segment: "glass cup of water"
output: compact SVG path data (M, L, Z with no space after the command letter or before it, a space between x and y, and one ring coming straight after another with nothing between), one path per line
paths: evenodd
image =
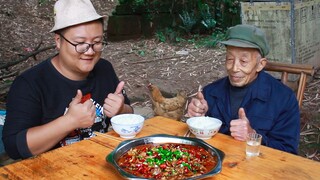
M250 157L258 156L260 152L260 148L262 137L263 136L257 133L250 133L247 135L246 146L246 154L249 158Z

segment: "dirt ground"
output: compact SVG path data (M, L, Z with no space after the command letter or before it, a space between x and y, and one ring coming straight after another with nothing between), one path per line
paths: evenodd
M223 64L224 56L224 50L222 46L214 49L198 48L193 44L174 45L166 43L159 42L154 39L139 39L119 42L111 42L103 53L102 57L111 61L120 79L126 82L126 90L133 105L139 112L144 113L148 116L152 116L151 106L149 96L146 86L149 82L159 85L160 89L170 94L174 94L179 90L186 90L189 96L195 93L198 89L199 85L203 86L225 75ZM25 55L32 52L40 45L40 48L47 47L53 44L53 34L48 33L53 25L53 0L49 0L46 4L39 6L37 0L0 0L0 67L6 64L20 59ZM318 71L315 76L308 81L305 94L305 99L303 103L302 114L301 156L320 161L320 95L320 74ZM16 75L40 62L56 51L52 49L41 53L18 64L7 68L0 68L0 109L5 109L5 99L8 88L8 83L12 81ZM100 14L110 15L117 2L112 0L92 0L95 6Z

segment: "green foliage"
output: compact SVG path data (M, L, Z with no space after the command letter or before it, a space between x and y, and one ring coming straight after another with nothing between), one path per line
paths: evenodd
M225 34L219 31L212 33L212 35L211 36L207 36L198 41L197 46L204 47L208 47L208 48L212 47L216 47L218 45L219 41L223 40L225 36Z
M218 26L223 27L221 28L226 28L233 25L241 23L240 22L240 0L216 0L214 4L215 9L215 13L217 21Z
M216 21L213 17L212 13L210 11L208 4L205 4L199 3L200 15L200 16L202 20L201 19L201 24L204 25L205 28L209 30L215 27L216 23Z
M42 5L48 2L48 0L38 0L38 4L41 5Z
M133 1L133 4L138 7L141 6L145 5L145 1L143 0L137 0Z
M163 6L163 4L166 4L161 0L119 0L119 5L125 5L129 7L134 14L137 14L142 15L146 17L151 21L153 21L155 14L157 14L159 10L159 8Z
M181 15L180 13L179 16L182 21L183 26L182 24L180 27L185 30L185 32L189 34L194 26L197 22L196 18L193 12L192 13L186 12L188 11L183 11Z
M180 37L180 35L179 31L175 31L174 29L170 28L166 27L168 28L166 28L158 30L157 31L155 34L156 39L161 42L167 42L165 41L174 42L182 42L183 40L184 39Z
M138 54L143 57L143 55L144 57L146 52L144 50L140 50L139 49Z
M171 13L173 18L171 20L175 19L174 15L178 15L182 21L182 26L184 30L188 33L190 29L205 28L210 34L216 26L220 27L227 28L226 27L240 23L240 0L190 0L186 1L174 0L119 0L119 5L124 5L131 10L135 14L143 14L148 16L150 21L153 21L155 16L161 12L167 11ZM193 24L192 13L197 23L191 28L189 26ZM38 0L41 1L47 1L45 0ZM194 31L197 32L197 30Z
M214 17L214 13L211 11L213 11L208 4L200 0L198 0L197 4L196 9L193 13L188 13L188 10L184 10L183 9L182 14L179 14L180 20L181 18L182 23L181 27L184 29L187 34L189 34L192 32L197 33L202 32L209 33L213 31L216 26L217 22Z
M190 0L186 1L174 0L119 0L119 4L126 5L133 10L133 14L143 15L144 19L153 23L156 25L155 36L156 39L161 42L166 42L166 41L175 43L180 42L194 43L197 46L214 47L224 36L223 32L232 25L239 24L240 15L239 16L240 4L240 0ZM166 24L159 20L159 13L170 13L171 19L165 19ZM233 18L235 17L239 17L238 19Z
M222 0L221 4L222 2L226 7L227 11L233 14L237 14L239 10L239 7L238 9L240 2L239 0Z
M155 34L156 39L161 42L165 42L166 41L166 37L162 31L157 31Z

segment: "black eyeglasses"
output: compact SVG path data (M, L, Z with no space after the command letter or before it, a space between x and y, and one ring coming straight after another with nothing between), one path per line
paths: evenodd
M93 51L97 52L101 52L106 47L107 43L103 41L94 43L92 44L87 43L83 43L75 44L66 39L63 35L59 33L60 36L70 44L74 46L76 51L79 53L84 53L88 51L90 47L94 50Z

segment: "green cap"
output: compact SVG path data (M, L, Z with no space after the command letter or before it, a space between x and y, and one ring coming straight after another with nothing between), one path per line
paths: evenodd
M229 28L226 33L226 37L225 41L223 41L219 42L225 45L230 46L231 46L247 48L254 48L259 49L260 52L263 58L264 57L269 53L269 46L264 32L260 29L256 27L251 25L241 24L242 25L237 25Z

